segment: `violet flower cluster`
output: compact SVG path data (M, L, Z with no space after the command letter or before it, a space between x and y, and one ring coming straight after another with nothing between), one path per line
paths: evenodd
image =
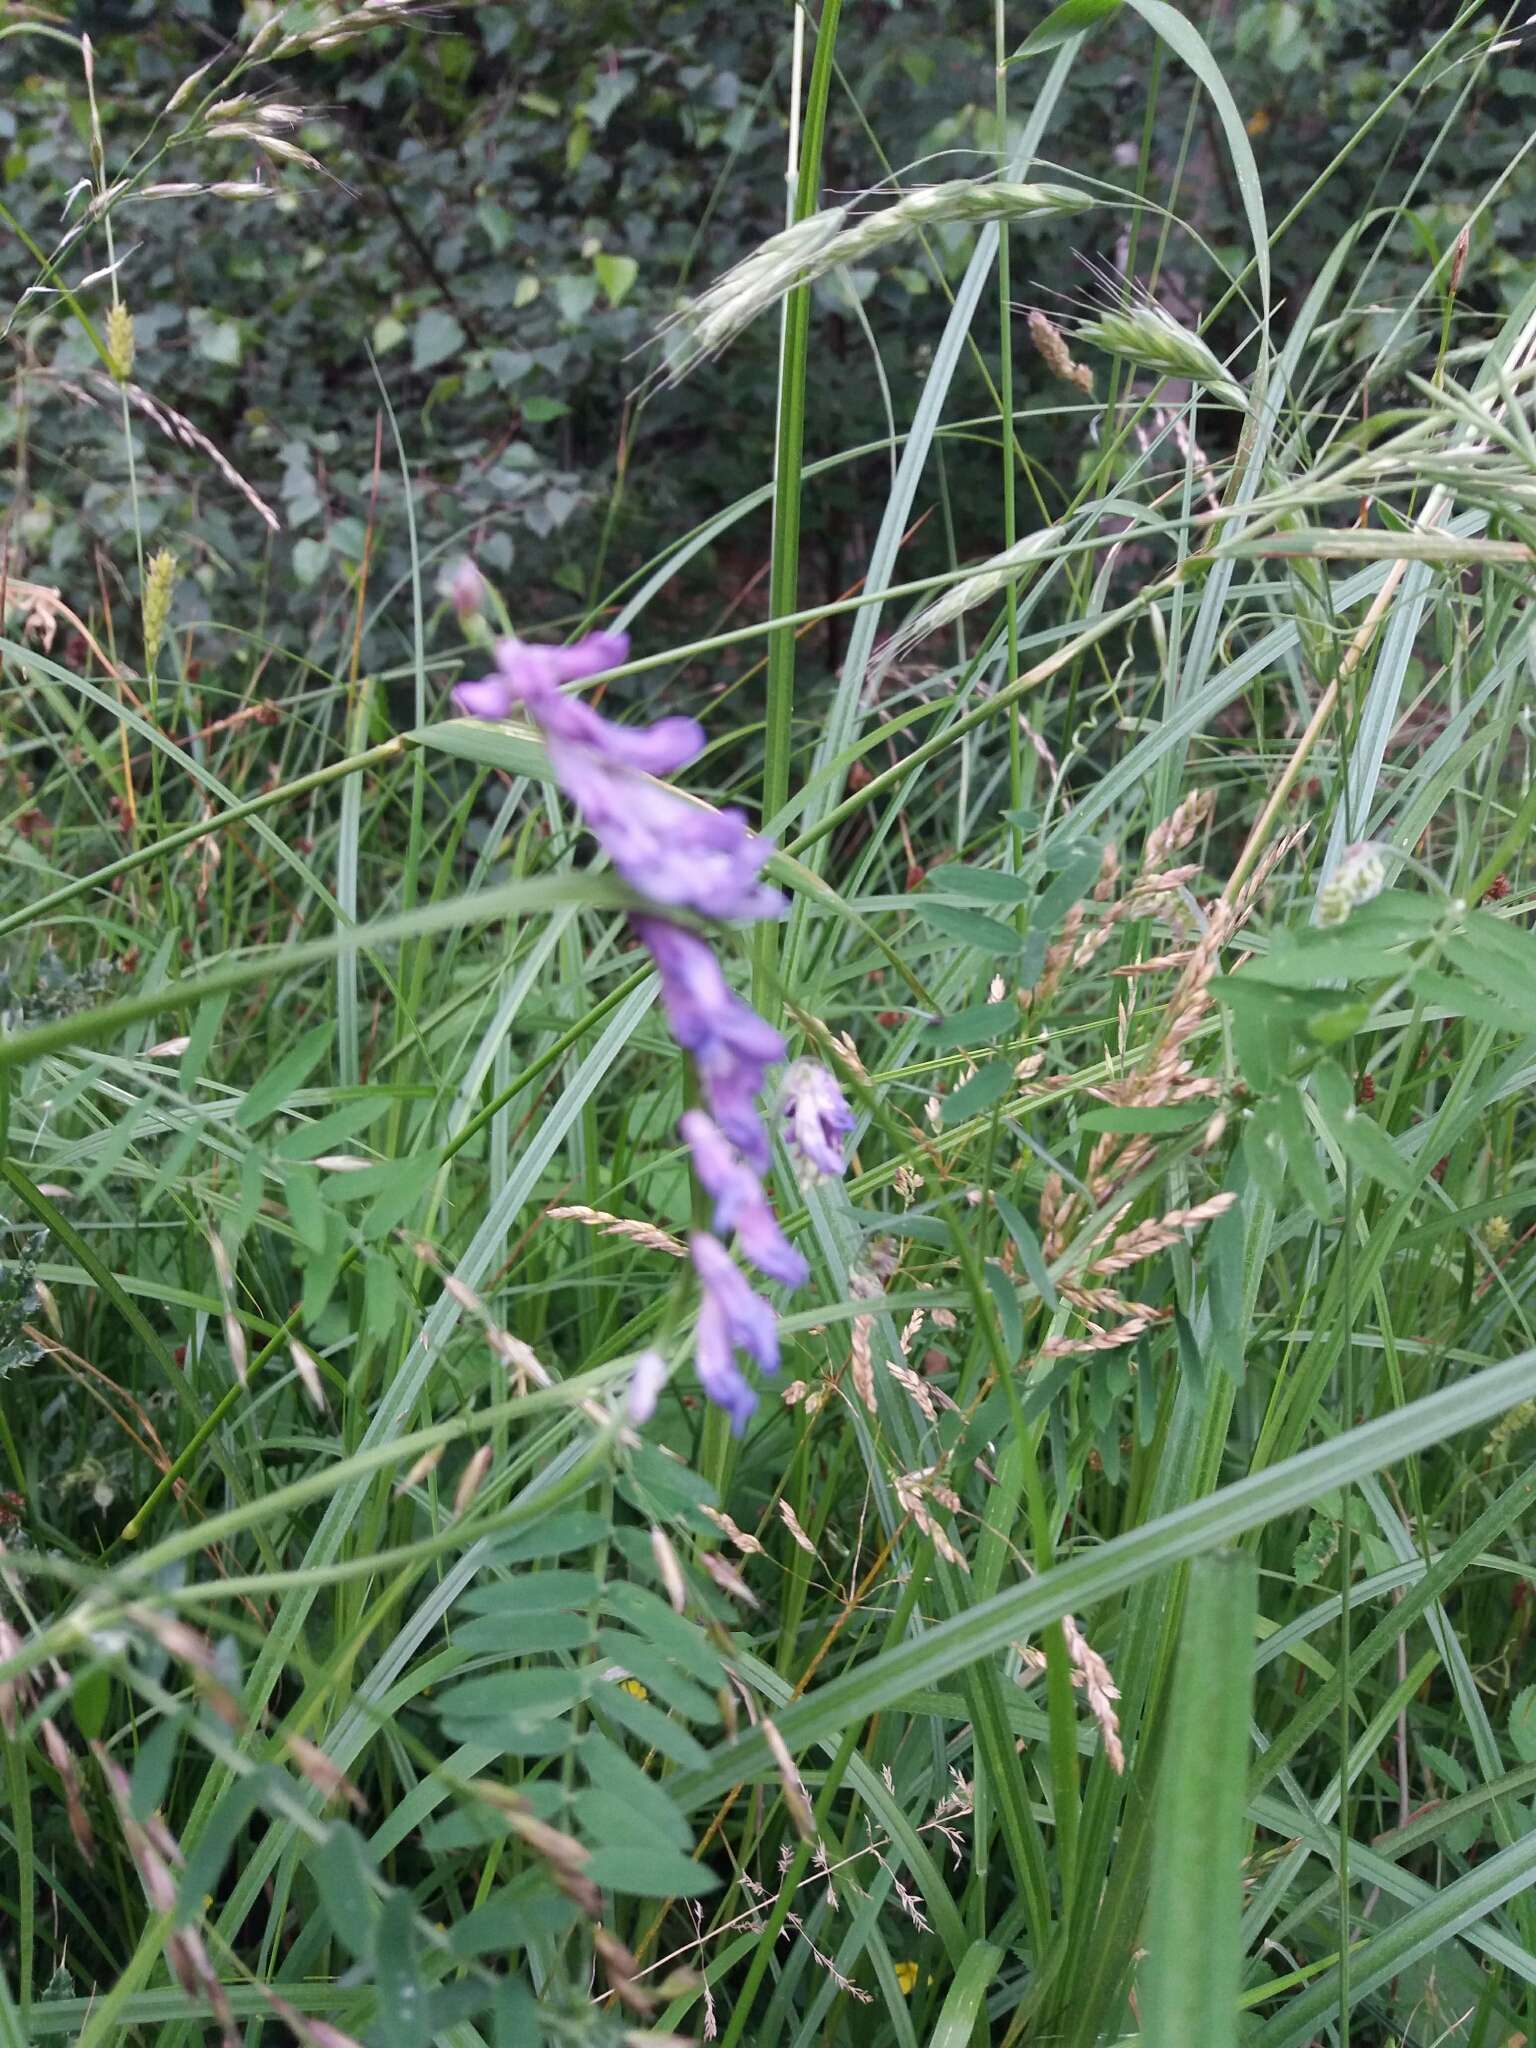
M785 901L760 873L773 848L736 809L714 810L657 781L696 760L706 741L693 719L668 716L647 727L621 727L563 689L621 664L629 654L626 634L598 632L560 649L505 639L496 646L494 673L453 690L454 706L469 716L499 720L518 707L541 729L554 777L622 878L653 907L629 920L656 967L668 1029L692 1061L703 1106L686 1111L678 1127L711 1210L711 1230L692 1233L689 1253L701 1290L695 1345L698 1381L740 1434L757 1403L737 1359L773 1373L779 1357L777 1318L771 1303L754 1289L726 1245L764 1278L796 1289L809 1279L807 1263L782 1232L763 1183L770 1164L770 1139L758 1105L769 1070L787 1056L782 1037L729 987L710 942L666 913L685 912L709 922L740 923L783 915ZM790 1065L779 1095L780 1128L801 1185L842 1174L853 1117L832 1074L810 1060ZM631 1417L642 1420L653 1410L661 1379L653 1353L629 1391Z

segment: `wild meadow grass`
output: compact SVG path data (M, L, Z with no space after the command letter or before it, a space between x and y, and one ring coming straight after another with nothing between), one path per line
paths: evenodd
M762 823L786 916L709 933L736 991L838 1082L856 1117L846 1175L809 1181L774 1147L773 1202L812 1279L778 1304L783 1361L739 1437L698 1389L688 1235L707 1215L675 1128L699 1090L626 919L644 897L600 858L529 719L454 717L446 691L488 667L421 552L401 588L360 575L333 664L237 663L220 620L171 623L168 559L119 564L142 615L12 578L7 591L0 1460L9 1494L0 1573L0 2042L600 2043L1095 2044L1513 2048L1536 2037L1536 1672L1530 1649L1536 1390L1530 570L1536 537L1536 287L1501 321L1459 317L1465 245L1434 253L1372 361L1344 348L1398 218L1363 214L1302 299L1276 298L1269 261L1293 221L1269 219L1240 112L1186 15L1139 0L1150 76L1195 75L1251 231L1207 309L1243 341L1225 358L1155 292L1180 228L1151 172L1109 191L1050 161L1051 126L1101 4L995 25L1005 159L925 200L926 169L819 226L823 114L860 31L831 0L796 21L791 237L684 309L655 362L705 380L740 316L782 323L776 474L567 623L632 636L599 694L611 718L699 714L709 746L680 786ZM807 250L920 263L930 220L967 223L973 252L914 408L894 415L859 588L808 607L799 566L827 456ZM189 86L132 161L88 163L92 225L36 259L118 382L129 444L152 431L132 385L133 267L82 288L124 199L174 175L158 142L240 125L280 178L294 146L230 61ZM1111 211L1148 286L1069 318L1029 274L1030 209ZM649 623L689 563L769 514L768 619L666 646ZM954 451L982 442L996 474L991 555L910 577L902 544ZM1059 372L1049 418L1077 461L1071 494L1023 460L1013 434L1021 349ZM1397 93L1489 62L1490 22L1467 8ZM514 586L462 606L525 630ZM72 619L92 636L79 673L54 643ZM399 658L366 674L355 650L384 632Z

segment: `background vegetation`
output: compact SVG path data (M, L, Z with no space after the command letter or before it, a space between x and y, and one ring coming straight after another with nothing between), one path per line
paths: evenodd
M824 0L813 10L587 0L460 6L128 4L0 10L6 333L0 1083L0 1731L0 2041L618 2042L1500 2044L1536 2039L1536 1674L1529 1654L1533 1407L1531 783L1532 43L1518 6ZM690 1085L598 865L526 730L448 718L445 690L484 664L441 590L470 554L528 635L630 630L608 711L701 715L712 746L688 787L766 820L791 916L726 948L738 985L841 1077L860 1119L847 1181L776 1195L815 1280L782 1317L786 1364L739 1443L697 1396L676 1249L696 1203L674 1129ZM869 232L814 282L788 271L726 351L691 361L689 301L784 227L787 204ZM631 1365L654 1344L673 1368L654 1420L627 1419ZM904 196L963 179L950 220L912 219Z

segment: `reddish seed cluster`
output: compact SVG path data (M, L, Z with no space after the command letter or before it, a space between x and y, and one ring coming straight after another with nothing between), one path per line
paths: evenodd
M1356 1101L1360 1104L1367 1104L1373 1102L1376 1096L1376 1088L1374 1076L1368 1073L1360 1077L1356 1091Z
M1484 893L1482 901L1487 902L1497 901L1506 897L1509 891L1509 881L1506 874L1500 873L1490 883Z

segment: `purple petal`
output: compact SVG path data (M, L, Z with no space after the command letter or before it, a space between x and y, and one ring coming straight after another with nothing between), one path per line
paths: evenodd
M730 989L707 942L662 919L636 915L631 925L658 965L669 1028L676 1041L693 1056L710 1115L756 1173L767 1171L770 1150L755 1106L768 1068L783 1058L784 1046L778 1034Z
M609 762L653 775L667 775L695 760L706 745L704 730L695 720L684 717L667 717L648 727L626 727L609 720L581 700L554 693L540 700L537 719L550 739L587 747Z
M551 734L548 744L554 775L625 881L652 900L715 920L752 920L781 915L786 904L778 891L757 881L758 870L773 848L749 832L739 811L720 812L689 802L670 790L644 781L590 747Z
M776 1372L779 1361L777 1317L769 1301L755 1293L719 1241L700 1231L690 1237L690 1253L706 1299L722 1315L732 1345L754 1360L766 1373Z
M726 1411L730 1418L733 1435L740 1436L757 1405L757 1398L735 1364L729 1328L723 1309L707 1294L701 1303L697 1322L695 1344L695 1367L699 1382L709 1400Z
M786 1143L799 1168L813 1176L840 1177L846 1166L844 1141L856 1122L833 1075L814 1061L797 1060L785 1076L781 1100Z
M509 716L516 695L504 674L496 673L474 681L462 682L451 691L451 702L462 715L481 719L498 720Z
M714 1203L713 1226L722 1237L735 1231L741 1253L759 1272L794 1289L805 1284L810 1275L805 1260L784 1236L757 1175L708 1116L696 1108L685 1113L678 1127L692 1154L699 1181ZM754 1134L759 1130L754 1116Z

